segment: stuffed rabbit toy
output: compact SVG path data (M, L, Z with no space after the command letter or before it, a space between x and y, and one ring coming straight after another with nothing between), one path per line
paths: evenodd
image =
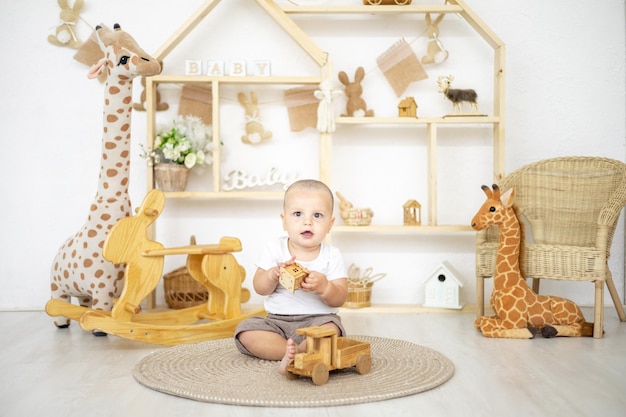
M241 137L242 142L249 144L257 144L272 138L272 131L265 131L265 130L259 119L258 98L254 92L250 92L250 101L248 98L242 91L237 96L240 103L245 108L246 122L246 134Z
M79 13L83 6L83 0L75 0L71 7L69 4L69 0L58 0L58 4L61 9L60 16L62 23L57 27L54 35L48 35L48 41L53 45L73 48L77 48L82 45L82 41L79 40L76 34L76 24L79 18Z
M371 109L367 111L367 104L361 97L363 90L361 83L365 75L364 67L358 67L355 73L355 78L354 82L350 82L347 74L343 71L339 72L338 76L339 80L345 87L345 93L347 97L346 110L347 114L342 114L341 117L373 117L375 112Z
M434 22L431 19L430 13L426 13L425 17L426 25L426 29L429 38L427 48L427 55L422 58L421 63L424 64L443 63L448 57L448 51L444 49L443 45L439 39L439 30L438 25L443 19L445 15L441 14L436 18Z

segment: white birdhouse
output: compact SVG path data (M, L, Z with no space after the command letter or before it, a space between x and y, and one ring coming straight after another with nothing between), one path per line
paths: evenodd
M458 278L458 275L445 260L425 281L425 300L423 307L449 308L454 309L460 309L464 307L460 302L460 288L464 286Z

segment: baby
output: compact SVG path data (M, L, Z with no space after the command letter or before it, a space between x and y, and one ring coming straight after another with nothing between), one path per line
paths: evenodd
M339 337L345 335L345 330L337 313L338 309L346 300L348 293L346 268L339 250L323 241L334 223L333 210L334 200L332 192L324 183L316 180L299 180L292 184L285 193L281 218L287 237L276 238L268 242L257 264L257 270L253 279L254 290L260 295L267 296L264 303L268 317L251 317L241 322L235 332L236 345L242 353L268 360L281 360L279 371L284 374L289 363L297 353L306 350L304 336L295 333L298 328L320 326L334 329ZM302 281L300 289L292 293L279 284L280 268L296 262L310 272Z

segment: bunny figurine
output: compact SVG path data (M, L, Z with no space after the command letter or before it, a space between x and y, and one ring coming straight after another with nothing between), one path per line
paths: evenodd
M426 13L425 17L426 25L426 29L429 38L427 48L427 55L422 57L421 64L431 64L436 63L438 64L444 62L448 57L448 51L444 49L443 45L439 39L439 30L438 25L443 19L445 15L441 13L432 23L430 13Z
M83 6L84 0L75 0L70 7L69 0L58 0L57 2L61 9L60 16L62 23L57 27L54 35L49 35L48 40L52 45L74 48L74 49L78 48L82 45L82 41L79 40L76 34L76 24L79 18L79 13Z
M345 87L345 93L347 97L346 110L347 114L342 114L342 117L373 117L375 112L371 109L367 110L367 105L364 99L361 98L363 90L361 83L365 75L364 67L358 67L355 73L355 78L354 82L350 82L347 74L343 71L339 72L338 76L339 80Z
M272 138L272 131L265 131L265 130L259 119L258 100L256 94L253 92L250 93L250 101L248 98L243 92L239 92L237 96L240 103L245 108L246 124L246 134L241 137L242 142L248 144L257 144Z

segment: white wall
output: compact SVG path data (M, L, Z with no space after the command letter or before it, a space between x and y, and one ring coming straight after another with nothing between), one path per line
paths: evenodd
M58 7L54 1L39 1L35 9L30 2L4 2L0 28L4 67L0 78L3 158L0 168L2 199L0 214L5 224L0 239L0 309L42 309L49 297L49 267L59 245L83 223L97 184L102 123L102 85L85 77L87 68L72 59L73 50L51 46L46 39L58 22ZM506 44L506 172L536 160L560 155L599 155L624 160L626 155L625 22L624 1L589 2L584 0L525 1L469 0L468 4ZM445 259L462 275L464 302L474 303L473 234L437 236L342 236L334 238L347 260L389 275L374 287L374 303L422 303L424 290L419 284ZM423 188L419 175L426 160L419 159L422 149L401 137L406 131L384 130L374 135L355 128L352 134L348 127L341 134L359 136L363 147L338 145L333 164L333 186L357 205L372 207L381 223L398 222L399 208L406 199L418 197ZM208 54L225 59L271 59L273 74L315 71L309 59L250 0L224 0L166 60L166 72L182 72L182 63L186 58L208 59ZM159 239L167 246L183 245L193 233L201 243L214 243L224 234L241 238L245 250L236 256L247 270L249 289L255 253L265 239L281 232L278 202L169 202L158 224ZM323 49L330 51L336 71L345 70L351 75L359 64L367 69L364 98L379 115L394 114L396 99L375 63L375 57L403 36L412 41L423 29L405 21L362 28L359 18L302 20L302 26ZM491 50L452 14L441 23L442 38L451 58L406 92L419 96L420 116L439 115L449 111L449 104L436 93L436 74L453 72L459 85L478 89L482 111L491 112ZM479 185L490 182L490 146L474 130L460 130L471 146L465 146L452 132L439 134L446 145L441 149L440 218L466 223L482 200ZM200 4L200 0L155 3L147 0L86 1L82 16L91 25L120 23L148 51L155 51ZM275 146L259 155L290 159L298 148L316 156L314 133L292 134L285 125L284 107L275 104L264 107L262 115L275 133ZM137 155L145 137L145 113L134 112L131 193L134 206L140 203L145 191L144 161ZM593 304L591 284L551 283L544 286L544 292L557 292L587 306ZM615 238L610 265L621 294L624 290L624 228L622 220ZM225 147L233 167L254 159L233 142ZM301 175L315 175L317 162L303 159ZM178 91L164 89L164 98L175 104ZM184 259L167 259L166 272L182 264ZM81 22L79 33L84 40L92 32ZM369 168L357 175L349 162ZM423 38L412 46L421 55ZM329 3L362 3L358 0L337 0ZM234 102L232 118L242 117ZM388 155L405 158L390 164ZM348 32L358 47L345 41ZM371 163L382 154L381 166ZM195 176L191 186L196 187L200 178ZM236 122L231 135L238 135ZM470 198L455 199L459 193Z

